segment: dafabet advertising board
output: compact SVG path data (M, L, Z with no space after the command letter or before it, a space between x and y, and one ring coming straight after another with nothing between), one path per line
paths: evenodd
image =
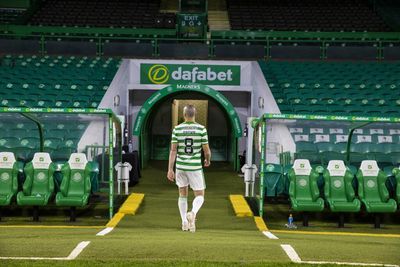
M154 64L142 63L140 66L140 84L169 84L192 83L196 83L208 85L219 85L240 86L240 73L241 69L240 65L202 65L180 64Z

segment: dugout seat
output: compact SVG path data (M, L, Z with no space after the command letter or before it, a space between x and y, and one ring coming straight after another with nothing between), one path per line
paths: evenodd
M360 209L361 203L359 199L355 198L355 192L353 188L352 183L354 176L346 167L342 160L330 160L328 166L323 175L325 183L324 190L325 197L332 212L337 212L341 213L339 220L339 227L344 227L344 219L343 212L358 212Z
M18 191L18 173L21 168L15 158L14 154L10 152L0 152L0 206L6 206L10 205L12 199ZM0 214L0 221L1 219L1 212Z
M309 160L305 159L296 159L291 170L289 172L290 185L289 186L289 194L292 208L294 211L311 212L321 212L324 208L324 202L322 198L320 198L320 194L317 183L317 180L319 176L319 173L312 169ZM308 220L307 215L305 212L303 215L303 225L308 227Z
M365 206L368 213L391 213L396 211L397 207L395 200L389 198L389 193L386 187L386 183L387 177L385 173L380 170L375 160L363 160L360 167L356 175L358 182L358 193L361 200ZM378 228L380 227L379 216L375 216L375 227Z
M283 168L281 165L268 163L266 166L264 185L265 189L265 196L270 197L275 197L279 195L284 193L284 183Z
M72 153L70 157L68 162L62 167L61 172L63 177L60 189L56 196L56 206L67 206L71 207L71 213L70 220L75 222L75 207L82 207L87 205L91 189L91 184L90 180L92 171L88 162L85 154L81 153Z
M56 168L50 157L49 153L39 152L34 154L32 161L27 164L24 169L26 179L23 185L23 191L20 191L17 195L17 204L21 206L34 206L34 221L38 221L38 206L43 206L47 205L50 198L54 190L54 184L53 175Z
M395 195L397 202L397 203L400 208L400 168L395 168L393 171L394 176L395 174L396 184L396 191Z

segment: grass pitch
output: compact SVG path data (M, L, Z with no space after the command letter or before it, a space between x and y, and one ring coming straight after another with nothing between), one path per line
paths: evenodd
M139 185L133 188L133 192L146 193L144 202L135 216L126 215L115 230L104 237L94 236L100 229L46 229L0 228L0 256L23 256L66 257L80 241L92 241L76 260L67 262L11 260L0 260L0 266L51 266L89 266L97 265L126 266L286 266L294 266L279 245L288 244L292 245L303 260L399 264L400 260L400 238L362 237L331 235L315 235L284 233L275 233L280 239L271 241L257 230L252 218L236 218L228 198L228 194L241 194L243 190L242 180L224 164L205 171L207 187L205 202L198 215L197 233L180 232L180 219L177 204L178 196L176 186L166 180L166 162L158 162L143 170L143 176ZM267 224L273 230L282 228L281 216L268 218L268 214L273 214L273 205L267 208ZM334 224L328 226L315 220L309 231L334 229ZM383 232L400 233L398 225L385 225ZM286 216L287 206L279 205L277 213ZM371 225L364 224L364 232L380 233L380 231L371 229ZM357 233L357 225L351 225L351 230ZM189 197L190 208L193 197Z

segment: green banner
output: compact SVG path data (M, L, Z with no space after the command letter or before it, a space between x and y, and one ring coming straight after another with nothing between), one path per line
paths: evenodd
M315 120L338 121L342 121L365 122L387 122L396 123L400 122L400 118L396 117L377 117L355 116L351 116L353 115L348 116L326 115L320 115L298 114L264 114L264 118L267 119L288 119L311 120Z
M19 112L28 113L80 113L85 114L89 113L104 114L108 114L112 115L113 113L111 109L105 109L83 108L36 108L16 107L4 107L0 108L0 113L10 113L14 112L19 113Z
M154 64L142 63L140 66L140 84L171 84L194 83L209 85L229 85L240 86L240 75L241 70L240 65L202 65L180 64Z

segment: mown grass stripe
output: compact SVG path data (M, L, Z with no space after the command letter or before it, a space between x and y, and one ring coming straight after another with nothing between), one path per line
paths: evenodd
M67 225L0 225L0 228L26 228L49 229L97 229L104 228L104 226L85 226Z
M295 234L314 235L326 235L330 236L331 235L350 236L374 237L393 238L400 238L400 234L385 234L365 233L345 232L318 232L306 231L302 231L294 230L296 231L290 230L270 230L271 232L282 233Z

